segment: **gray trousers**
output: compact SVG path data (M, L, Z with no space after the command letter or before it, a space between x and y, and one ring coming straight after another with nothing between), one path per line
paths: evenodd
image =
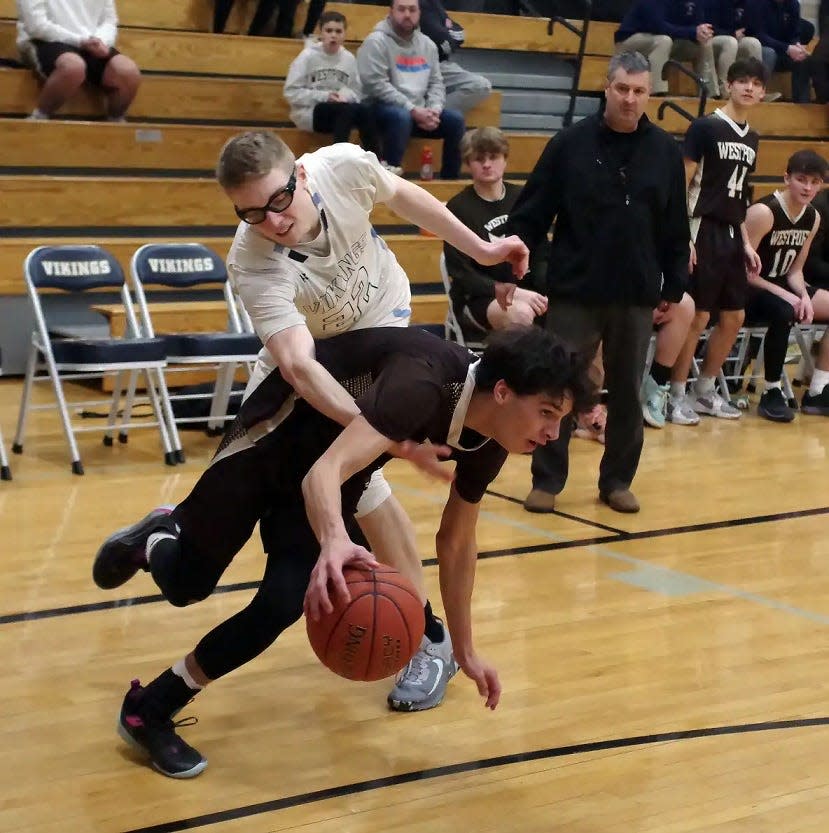
M601 493L630 488L637 469L644 440L643 418L639 396L652 329L652 309L645 307L621 306L588 307L580 304L560 301L552 298L547 315L547 328L566 341L575 349L595 355L598 345L602 344L606 388L608 393L605 449L600 466L598 487ZM563 489L568 476L569 460L568 448L574 420L569 416L562 423L559 438L534 450L532 462L533 487L551 494L559 494Z
M453 61L444 61L439 64L445 87L446 93L445 108L456 110L464 114L473 107L487 98L491 93L492 89L490 81L482 75L470 72Z

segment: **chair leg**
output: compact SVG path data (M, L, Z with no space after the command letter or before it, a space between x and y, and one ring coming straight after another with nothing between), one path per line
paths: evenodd
M128 442L128 426L130 422L135 399L135 395L139 373L136 370L129 373L129 379L121 423L121 427L118 437L120 443L125 444ZM153 387L150 383L149 372L147 372L148 392Z
M158 390L149 370L144 370L148 395L150 399L155 417L158 426L164 453L164 460L167 465L176 465L177 461L176 456L172 448L165 415L162 406ZM134 386L131 381L131 388L134 392Z
M166 419L174 460L172 464L185 462L185 458L172 407L169 392L166 383L165 373L161 368L153 372L157 379L157 387L161 402L161 406Z
M34 378L37 368L38 348L32 340L27 358L25 374L17 425L12 449L15 454L22 454Z
M57 367L50 353L46 353L44 356L58 404L58 408L63 428L70 451L72 473L79 475L84 473L78 447L75 439L68 408Z
M236 363L227 363L220 366L217 374L214 394L212 398L207 430L208 435L216 435L223 432L226 420L222 419L228 412L230 394L236 367Z
M123 388L123 375L124 371L117 371L114 379L111 403L107 421L107 428L102 441L105 446L110 447L113 445L113 434L117 418L118 408Z
M11 472L6 454L5 447L3 441L2 433L0 431L0 480L12 480Z

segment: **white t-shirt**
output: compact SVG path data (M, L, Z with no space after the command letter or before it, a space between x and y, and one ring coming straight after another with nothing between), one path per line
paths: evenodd
M246 309L263 344L273 335L304 322L314 338L325 338L350 329L390 326L407 326L412 312L409 280L390 249L373 228L369 216L375 203L392 197L395 177L380 165L375 155L349 143L328 146L297 159L307 173L309 190L320 212L323 227L320 236L310 243L288 249L262 237L251 226L240 222L227 259L229 278ZM259 381L276 366L266 347L262 347L255 375Z

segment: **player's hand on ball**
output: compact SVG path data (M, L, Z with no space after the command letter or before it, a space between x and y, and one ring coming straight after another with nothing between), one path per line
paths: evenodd
M464 673L475 682L479 693L485 700L485 706L493 711L499 703L501 692L501 686L497 671L494 667L474 654L462 659L456 655L456 659Z
M306 616L316 621L323 613L327 614L333 612L332 595L344 604L351 600L350 594L343 573L343 567L347 564L352 566L373 569L379 568L380 564L368 550L346 538L334 541L323 546L310 578L303 605Z

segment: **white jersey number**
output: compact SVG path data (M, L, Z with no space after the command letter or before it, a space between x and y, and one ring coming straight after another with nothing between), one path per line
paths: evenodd
M736 165L727 185L729 198L733 198L742 199L743 187L748 170L748 166Z
M797 249L778 249L775 254L771 269L768 276L770 278L775 278L787 275L797 254Z

